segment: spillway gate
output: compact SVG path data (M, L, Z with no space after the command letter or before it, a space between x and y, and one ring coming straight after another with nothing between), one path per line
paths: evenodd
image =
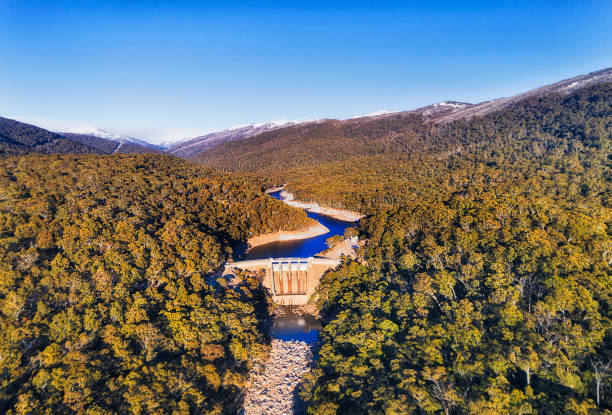
M306 304L318 285L321 277L326 271L339 265L341 260L315 257L307 258L273 258L253 260L238 261L226 264L226 271L237 269L261 273L263 277L263 284L269 291L275 303L282 305L301 305Z

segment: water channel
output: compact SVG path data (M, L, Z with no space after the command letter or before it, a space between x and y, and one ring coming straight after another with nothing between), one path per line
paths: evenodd
M343 221L321 214L306 211L307 215L327 227L330 231L325 234L311 238L291 241L279 241L255 247L248 252L244 259L255 259L289 257L307 258L315 255L327 249L326 240L335 235L343 235L347 227L357 226L356 222ZM318 338L318 334L322 327L320 322L312 315L300 313L288 307L283 307L284 314L275 317L272 333L273 337L285 341L300 341L310 344L315 342ZM280 191L269 195L281 201Z
M321 214L306 211L307 215L316 220L328 228L331 231L322 235L307 239L287 241L278 241L255 247L248 251L244 259L248 260L255 259L269 258L292 257L307 258L319 253L327 249L326 240L334 235L343 235L346 228L356 226L357 222L351 222L343 221ZM270 193L270 196L274 197L279 200L282 200L279 192Z

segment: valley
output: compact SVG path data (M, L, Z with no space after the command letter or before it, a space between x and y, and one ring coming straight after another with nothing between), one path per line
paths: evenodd
M30 1L0 0L0 415L612 415L612 0L412 1L224 1L164 0Z
M344 222L331 217L309 211L308 216L322 224L326 231L319 237L315 235L290 242L282 241L256 246L251 245L244 260L226 264L225 273L238 269L261 276L263 285L271 295L275 306L275 313L272 331L271 351L266 360L256 363L251 370L245 394L244 415L269 414L304 414L306 409L297 394L303 375L309 371L317 347L318 333L321 328L321 323L307 311L308 301L315 291L321 274L340 265L340 260L328 260L326 240L333 237L343 238L345 229L355 222ZM265 190L267 194L286 203L288 199L282 193L282 188ZM354 258L354 253L338 245L350 243L350 237L335 246L336 251L353 253L345 256ZM317 206L317 210L324 210Z
M320 225L313 227L314 231L306 234L284 234L284 239L279 238L275 235L262 235L265 241L271 242L260 244L261 239L253 239L249 241L250 247L245 256L246 260L253 259L287 257L307 258L318 254L328 249L327 240L336 235L342 237L347 228L357 225L355 220L349 221L341 219L353 219L356 215L340 215L332 216L326 208L321 209L318 205L315 213L308 204L306 208L299 202L296 204L287 203L286 197L282 196L282 191L267 193L273 197L286 203L290 206L299 208L305 210L308 217L314 220ZM338 220L338 216L342 218Z
M50 413L197 413L420 414L427 415L572 413L603 415L611 412L612 306L612 197L612 69L604 69L509 97L476 104L448 100L411 111L387 112L342 120L326 119L242 127L199 137L169 151L134 141L51 131L6 118L0 119L0 411L14 415L39 407ZM303 313L278 307L289 304L302 306Z

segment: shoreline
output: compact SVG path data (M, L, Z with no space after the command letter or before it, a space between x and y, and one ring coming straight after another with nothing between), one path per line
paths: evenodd
M265 194L275 193L276 192L284 190L284 186L278 186L280 187L269 188L264 191Z
M294 199L294 195L287 191L282 188L269 189L266 193L271 193L275 191L281 191L280 195L283 202L293 207L304 209L311 212L329 216L335 219L348 222L356 222L365 217L365 215L361 213L344 209L339 209L321 206L321 205L315 202L303 202Z
M354 246L351 242L350 237L342 241L332 248L323 251L317 254L317 256L334 259L341 259L343 255L350 257L355 257L356 254L355 249L357 245Z
M330 231L327 227L318 222L304 230L292 231L279 231L260 235L252 237L247 240L248 249L274 242L305 239L311 238L329 233Z

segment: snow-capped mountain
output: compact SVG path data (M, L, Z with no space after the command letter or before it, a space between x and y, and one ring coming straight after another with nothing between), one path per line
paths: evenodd
M284 121L261 123L251 124L232 127L224 130L173 143L169 145L167 151L172 154L181 157L189 157L195 155L224 143L254 136L265 132L287 127L316 122L319 120L306 120L304 121Z
M491 100L467 107L458 110L444 115L435 119L435 123L442 123L451 122L460 119L482 116L500 110L520 101L533 97L541 96L552 93L568 94L576 90L589 85L595 85L599 83L612 81L612 68L605 69L578 76L530 90L513 96Z
M470 118L474 116L481 116L504 108L511 104L527 98L552 92L561 93L569 93L584 86L612 80L612 68L603 70L565 80L510 97L497 99L476 104L454 101L444 101L412 110L397 111L381 110L367 114L355 116L344 120L331 120L324 119L312 120L271 122L242 125L188 139L163 144L159 146L155 146L142 140L107 132L99 129L83 128L70 130L71 132L89 135L125 143L130 143L165 151L176 156L187 158L193 157L225 143L254 137L267 132L287 128L299 127L313 123L331 122L350 123L366 123L380 118L409 116L413 114L421 114L425 122L438 123L444 123L463 118Z
M159 150L162 149L160 146L155 145L143 140L119 134L113 133L108 132L94 127L79 127L77 128L73 128L67 131L69 133L75 134L92 136L122 143L128 143L135 144L153 149Z
M402 111L379 110L378 111L372 112L372 113L354 116L349 118L350 119L366 118L370 118L388 115L392 114L396 114Z
M327 119L310 119L312 120L294 121L287 121L260 123L236 126L220 131L210 133L200 136L166 144L163 145L169 153L179 157L190 158L227 142L240 140L257 136L265 132L314 123L318 123L327 121ZM454 112L472 106L472 104L450 101L445 101L415 110L405 111L401 111L379 110L372 113L361 115L351 117L341 122L361 122L376 118L390 117L413 113L421 113L426 119L431 120Z
M453 101L444 101L413 110L395 111L381 110L368 114L356 116L347 119L345 122L355 122L368 121L372 119L383 118L408 115L417 113L422 115L426 121L435 120L439 118L470 107L474 105L468 103Z
M414 111L421 114L427 120L434 120L440 117L449 115L461 110L472 107L474 104L467 103L463 102L451 101L444 101L420 108Z

